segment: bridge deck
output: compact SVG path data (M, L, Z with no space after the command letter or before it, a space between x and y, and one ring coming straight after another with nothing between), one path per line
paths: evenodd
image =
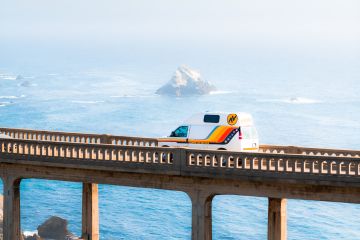
M204 177L219 177L236 178L242 176L289 178L341 181L357 182L360 174L360 151L310 148L287 146L262 145L258 153L205 150L180 148L169 148L157 147L157 140L152 138L142 138L95 134L89 134L58 132L0 128L1 132L14 138L12 139L0 139L1 153L4 159L59 162L66 163L65 159L78 160L88 165L117 167L123 171L159 173L179 175L194 175Z
M89 134L0 128L1 132L13 138L0 138L0 173L4 183L4 210L4 231L4 239L11 240L18 239L20 229L19 190L20 180L26 178L39 178L81 182L85 183L83 199L83 234L84 238L98 240L98 235L97 224L96 215L97 195L97 187L88 184L99 183L176 190L186 192L191 199L193 206L192 239L211 239L211 201L214 196L220 194L238 194L265 197L269 197L269 216L268 227L269 239L286 240L286 218L283 217L286 204L285 198L292 198L360 203L360 151L286 146L262 145L257 153L203 150L184 148L160 148L156 139L96 134Z

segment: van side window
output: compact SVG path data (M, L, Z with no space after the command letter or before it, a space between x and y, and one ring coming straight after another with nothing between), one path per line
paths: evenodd
M220 117L219 115L204 115L204 122L209 123L219 123Z
M179 127L174 131L171 133L170 137L187 137L188 131L188 126L181 126Z

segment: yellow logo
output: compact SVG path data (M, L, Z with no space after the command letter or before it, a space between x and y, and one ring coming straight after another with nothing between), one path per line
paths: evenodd
M227 121L229 125L235 125L237 123L238 119L238 118L237 114L229 114L227 117Z

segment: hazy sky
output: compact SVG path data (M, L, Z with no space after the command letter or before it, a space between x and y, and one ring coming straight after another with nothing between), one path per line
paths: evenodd
M59 1L41 0L1 0L0 15L0 37L11 41L17 39L50 41L55 40L59 41L64 40L69 41L86 40L91 42L146 41L212 42L227 44L249 43L286 44L303 44L353 46L360 45L360 0L354 0L246 0L220 0L216 1L204 0L127 0L105 0L101 1L81 0L63 0Z

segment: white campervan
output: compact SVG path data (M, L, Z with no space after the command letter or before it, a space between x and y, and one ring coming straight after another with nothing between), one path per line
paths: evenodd
M172 132L169 137L159 139L159 146L167 147L174 146L208 149L218 150L241 151L258 151L259 145L258 134L251 115L247 113L240 112L236 113L200 113L192 116L180 126Z

